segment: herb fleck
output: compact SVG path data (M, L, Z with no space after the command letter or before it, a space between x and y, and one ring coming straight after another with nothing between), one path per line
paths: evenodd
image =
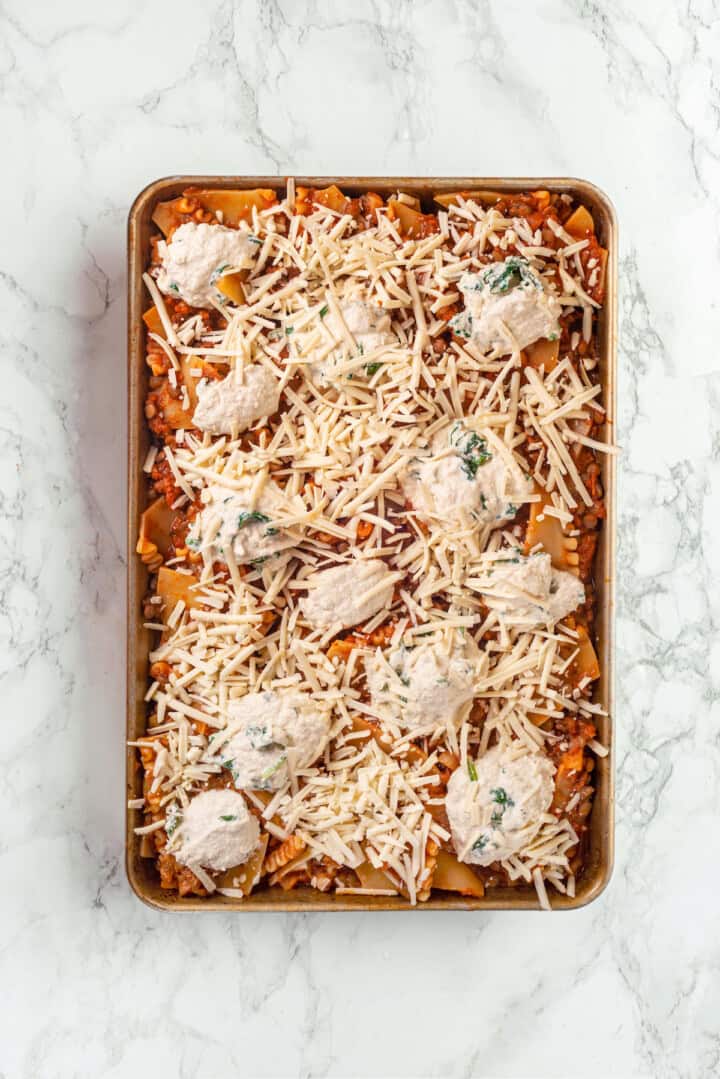
M212 273L210 279L210 283L213 284L221 277L225 274L225 272L231 268L229 264L223 264L215 269Z
M466 430L461 423L454 423L449 436L450 445L456 449L460 457L462 471L469 480L475 479L478 469L492 459L492 455L488 450L486 440L475 432Z
M272 740L267 728L267 724L248 724L245 729L245 733L251 745L255 749L260 749L270 744Z
M283 754L278 757L276 761L262 772L260 776L260 781L265 782L271 778L285 763L287 759L287 754Z
M182 815L178 805L173 803L168 808L166 812L165 831L169 839L181 824Z
M501 787L497 788L491 789L491 794L493 801L505 808L509 808L514 806L514 802L507 793L505 789Z
M258 511L243 511L238 515L237 528L241 529L253 523L261 523L269 521L269 517L266 515Z
M502 825L503 816L506 810L513 807L515 803L504 788L500 787L491 790L491 796L493 801L499 808L494 810L491 817L491 823L494 828L498 828Z
M482 285L487 287L491 294L504 294L519 286L529 287L542 290L542 284L537 275L533 272L527 259L519 256L510 256L502 263L496 263L490 266L482 272L481 277Z

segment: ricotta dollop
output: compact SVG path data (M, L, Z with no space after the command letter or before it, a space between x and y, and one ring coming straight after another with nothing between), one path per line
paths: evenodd
M230 723L236 731L220 751L221 763L231 771L234 785L239 789L277 790L288 782L290 764L294 770L310 766L323 751L329 737L330 720L328 711L314 702L309 695L293 690L252 693L229 703Z
M358 355L369 358L364 372L371 377L382 363L382 351L399 343L391 328L391 317L383 308L362 300L353 300L339 308L343 322L354 339ZM336 369L352 357L342 325L335 314L331 313L326 320L328 328L335 338L342 342L342 346L325 358L311 364L310 369L312 377L321 384L330 383L337 379L347 378L348 374L339 374Z
M195 426L214 435L227 434L233 435L245 430L258 419L272 415L278 408L280 392L278 380L262 364L253 364L244 369L241 380L237 372L231 370L223 380L200 383L197 391L198 403L193 416L193 422Z
M225 551L229 548L238 563L258 562L296 545L303 539L298 529L285 529L274 523L273 515L284 512L303 512L303 505L290 505L274 482L270 481L265 484L253 507L250 498L250 482L246 490L236 491L217 485L210 485L203 490L202 496L205 506L193 522L186 543L191 550L208 553L212 560L226 561Z
M422 517L460 528L474 525L498 527L515 516L519 508L518 503L525 501L532 492L532 482L509 467L504 457L492 449L481 428L477 430L457 420L451 426L438 431L433 440L430 457L414 459L401 479L403 491L412 506Z
M366 660L365 672L372 705L377 714L405 728L432 728L458 724L467 714L474 695L478 653L473 641L453 630L449 641L441 639L411 647L402 646L383 652L378 651Z
M541 817L549 808L553 800L555 767L550 759L541 753L528 752L518 757L516 747L497 747L491 749L475 762L468 762L468 768L457 768L448 782L446 808L455 848L461 861L484 866L503 860L520 851L530 843L542 825Z
M480 574L467 582L469 586L482 592L488 605L502 611L507 621L518 622L529 625L558 622L584 602L586 593L583 584L574 574L553 568L549 553L540 552L526 557L508 550L507 555L492 561Z
M514 346L521 350L541 338L556 339L560 333L559 317L562 312L562 306L555 294L548 290L544 282L532 269L528 260L520 256L510 256L502 262L492 263L477 274L463 274L459 286L465 301L465 309L450 322L451 327L458 335L471 339L480 351L504 354L512 351Z
M258 248L245 231L204 223L188 222L178 227L168 242L161 240L157 247L161 263L156 283L162 292L180 298L192 307L207 308L212 307L212 301L221 302L225 297L213 286L218 278L231 271L251 267Z
M178 861L191 867L198 866L215 871L222 871L244 863L256 847L259 840L259 827L256 818L250 813L242 796L231 790L221 789L201 792L192 798L187 808L181 811L179 824L172 837L172 852Z
M349 563L340 565L317 572L302 580L302 584L308 586L308 593L299 603L305 619L314 627L323 628L339 623L345 629L367 620L388 604L392 598L394 578L385 563L380 559L364 560L359 559Z

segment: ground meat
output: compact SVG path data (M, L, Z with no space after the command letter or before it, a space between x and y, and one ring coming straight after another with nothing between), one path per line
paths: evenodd
M578 545L577 552L579 560L578 567L580 578L584 583L590 580L593 570L594 559L598 541L598 533L594 531L584 533L578 539Z
M548 754L556 765L555 790L551 811L559 815L567 815L579 837L586 829L585 821L590 809L590 801L593 789L590 785L590 776L594 766L594 759L587 749L587 745L596 735L596 728L590 721L566 716L555 721L552 732L557 738L548 745ZM581 797L568 813L567 807L577 792Z
M178 892L181 897L189 895L206 896L207 892L203 885L189 868L178 863L173 855L166 853L162 853L158 855L157 863L160 875L160 886L164 889Z
M183 493L176 483L169 465L164 455L159 455L152 467L151 474L152 493L156 497L161 496L165 498L167 503L171 505L179 499Z

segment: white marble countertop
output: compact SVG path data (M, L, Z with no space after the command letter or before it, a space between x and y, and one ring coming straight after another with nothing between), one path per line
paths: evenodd
M0 698L3 707L0 779L1 980L0 1073L1 1077L296 1076L708 1077L720 1070L720 955L716 910L719 776L720 602L714 583L720 514L719 94L720 10L712 0L541 0L338 0L35 2L6 0L0 12L3 225L0 246ZM611 888L592 907L567 915L446 914L167 917L143 907L130 892L123 871L123 706L125 523L125 222L134 195L150 180L169 173L579 174L609 192L621 221L621 425L617 860Z

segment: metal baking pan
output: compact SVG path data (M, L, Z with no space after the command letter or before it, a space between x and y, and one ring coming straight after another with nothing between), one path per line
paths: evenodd
M127 741L132 741L145 734L147 674L150 633L143 628L141 601L147 589L147 569L134 553L141 513L146 505L146 479L141 469L150 443L143 412L149 372L144 360L144 331L141 315L148 302L141 277L149 256L153 209L158 202L172 199L188 187L284 190L286 178L274 176L176 176L156 180L139 193L130 210L128 224L128 503L127 650ZM610 755L596 761L594 798L585 865L572 898L552 892L553 910L580 908L600 896L612 872L614 836L614 798L612 721L614 700L613 684L616 487L615 457L600 453L607 513L598 548L595 575L598 603L595 627L601 672L595 696L609 715L598 719L599 738L610 748ZM453 894L433 894L430 900L413 908L401 897L332 896L305 887L286 893L279 889L259 888L243 901L216 895L205 898L180 896L161 890L153 860L141 857L140 840L132 831L141 821L140 811L126 811L126 866L129 883L137 896L151 906L168 911L212 910L273 911L479 910L527 910L540 909L533 886L490 888L481 900ZM600 372L610 433L614 427L616 411L617 221L612 204L603 192L587 181L570 178L422 177L296 177L296 184L319 189L335 183L351 197L372 189L385 197L399 190L419 198L425 210L433 208L433 193L486 190L513 192L542 189L573 195L591 209L600 243L608 249L606 301L599 318ZM139 797L142 780L135 749L127 749L126 798Z

